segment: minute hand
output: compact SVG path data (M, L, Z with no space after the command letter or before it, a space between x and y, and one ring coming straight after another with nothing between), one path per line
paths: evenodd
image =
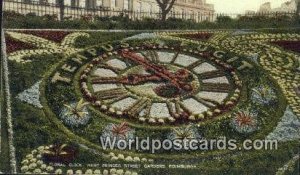
M148 69L154 72L155 74L168 81L172 84L177 88L183 90L187 91L186 87L187 83L180 81L175 74L166 69L165 67L159 66L152 64L142 57L132 52L125 50L121 50L121 56L137 63L141 65L146 69Z

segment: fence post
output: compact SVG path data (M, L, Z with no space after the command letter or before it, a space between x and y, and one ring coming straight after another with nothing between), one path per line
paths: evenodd
M64 0L58 0L59 8L60 16L60 20L63 21L64 19L64 7L65 9L64 4Z

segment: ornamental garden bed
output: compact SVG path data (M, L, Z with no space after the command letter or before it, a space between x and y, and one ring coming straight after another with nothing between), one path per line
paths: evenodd
M7 30L5 34L8 68L10 91L6 93L11 99L14 149L8 150L12 156L5 158L10 162L8 166L20 173L75 174L198 174L202 172L209 174L273 174L277 172L292 173L296 171L297 153L300 135L299 126L300 109L299 84L299 55L285 47L278 47L272 43L282 43L299 42L300 35L292 32L275 33L241 32L230 30L180 33L166 32L149 33L125 32L116 33L79 31L73 32L47 31L39 32L27 30L21 31ZM213 149L203 148L194 150L158 149L154 151L134 149L104 149L101 138L107 138L127 141L137 137L141 139L171 140L196 139L235 139L237 147L241 147L246 139L278 139L278 150ZM290 168L286 171L282 168L286 163Z

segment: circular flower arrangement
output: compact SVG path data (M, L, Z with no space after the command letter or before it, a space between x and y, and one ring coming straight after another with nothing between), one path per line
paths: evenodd
M141 122L147 122L151 124L178 123L183 123L191 121L201 121L211 119L231 109L238 101L242 84L238 77L234 68L228 64L217 59L212 53L195 50L189 50L165 46L146 46L125 48L103 54L90 62L80 75L80 84L81 91L84 97L99 110L115 117L127 118L134 119ZM213 95L217 96L218 98L211 97Z
M233 128L238 132L241 133L250 133L256 131L258 128L257 113L256 111L252 111L247 110L243 111L240 111L233 114L232 123L231 123Z
M60 116L65 123L66 125L73 126L77 127L81 125L86 125L91 117L88 111L86 105L89 103L83 102L83 99L82 99L77 103L72 103L69 105L64 104L64 106L61 111Z

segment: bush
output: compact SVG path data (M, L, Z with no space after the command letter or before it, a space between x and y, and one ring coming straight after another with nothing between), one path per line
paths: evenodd
M190 19L183 19L169 18L163 22L160 20L147 17L139 20L132 20L126 15L121 13L119 16L97 16L93 17L89 15L83 16L79 19L71 19L70 17L66 17L64 21L57 21L57 15L51 15L37 16L33 13L31 13L24 15L11 11L5 11L3 15L4 19L4 28L40 28L83 29L138 29L142 30L165 29L199 29L230 28L268 28L277 27L275 28L284 27L295 27L299 26L299 21L295 16L289 15L274 14L270 16L259 15L255 16L239 16L238 18L234 19L228 16L218 16L215 22L204 21L199 23L197 23Z

